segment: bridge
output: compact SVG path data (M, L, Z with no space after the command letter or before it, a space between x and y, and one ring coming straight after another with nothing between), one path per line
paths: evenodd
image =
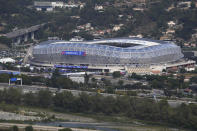
M31 39L34 40L34 33L46 24L44 23L45 24L41 24L33 26L32 26L28 28L19 29L8 33L4 35L7 36L5 37L12 39L12 43L16 45L17 45L24 41L25 42L29 40L27 39Z

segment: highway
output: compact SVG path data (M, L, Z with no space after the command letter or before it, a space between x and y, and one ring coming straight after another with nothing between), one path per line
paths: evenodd
M10 32L6 34L6 37L11 38L13 38L24 35L24 34L28 34L28 33L37 31L39 29L45 25L45 23L37 25L36 25L26 28L20 29Z

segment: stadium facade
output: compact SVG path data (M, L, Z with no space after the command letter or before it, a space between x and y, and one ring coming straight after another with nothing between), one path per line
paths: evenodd
M127 66L126 68L134 67L139 66L146 66L162 64L171 63L178 61L183 58L183 55L180 47L176 45L172 42L164 41L153 40L141 38L115 38L111 39L105 39L89 41L64 41L60 40L50 41L43 42L33 48L33 61L37 63L46 63L56 65L75 65L80 66L78 65L95 66L101 66L106 67L115 66L120 67Z

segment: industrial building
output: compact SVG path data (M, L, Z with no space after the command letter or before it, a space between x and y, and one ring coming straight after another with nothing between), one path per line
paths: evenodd
M133 69L139 69L143 73L150 73L154 65L154 69L162 70L169 64L173 65L174 63L178 63L182 62L183 55L181 51L181 48L172 42L167 41L163 41L153 40L141 38L114 38L110 39L105 39L89 41L64 41L60 40L50 41L45 41L34 47L33 51L33 55L32 62L38 64L53 65L57 67L68 68L73 68L80 69L78 68L91 69L100 69L107 70L110 72L118 70L124 70L128 72L137 72Z

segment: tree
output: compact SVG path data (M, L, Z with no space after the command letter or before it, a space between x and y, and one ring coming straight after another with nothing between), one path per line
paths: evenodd
M112 96L108 96L104 98L102 103L103 105L102 112L106 114L107 115L109 115L113 113L115 111L113 110L116 105L115 106L116 102L115 104L115 98L112 97Z
M38 104L38 102L35 94L31 92L25 94L23 95L24 101L23 99L24 104L30 106L34 106Z
M19 131L18 127L15 125L11 128L11 131Z
M86 40L93 40L94 37L90 34L87 32L79 32L79 36L80 36Z
M72 93L71 92L63 91L65 92L57 93L56 94L53 99L53 100L55 107L59 107L59 108L63 107L65 110L72 111L72 104L74 100L74 97Z
M52 77L59 77L60 76L59 69L57 67L53 73Z
M22 74L21 76L23 84L30 85L32 84L32 81L30 77L26 75Z
M58 87L57 83L57 79L60 75L59 70L60 69L56 68L52 75L51 80L50 79L47 83L48 86L56 87L57 88Z
M11 104L20 104L21 102L22 94L22 90L20 89L14 88L10 88L8 89L4 89L3 92L3 98L6 103Z
M120 71L115 71L116 72L113 72L112 76L114 77L112 78L117 78L121 77L121 75Z
M128 77L131 78L139 80L143 79L143 76L139 75L135 74L137 73L132 73L132 75Z
M39 106L46 108L50 106L52 103L52 95L50 91L46 89L47 90L40 90L38 93L37 100L38 98L37 102L38 101Z
M192 76L194 77L191 77L190 81L193 82L197 82L197 77L196 76Z
M114 89L110 86L107 86L105 90L107 93L112 93L110 94L114 93Z
M151 83L151 87L155 89L156 88L161 88L162 87L161 82L157 80L153 80Z
M87 83L88 85L89 80L89 76L86 72L85 74L84 77L85 81L84 79L86 85Z
M118 84L120 87L123 86L124 82L123 80L120 80L119 79Z
M127 91L127 95L130 96L137 96L137 92L135 91Z
M161 118L165 120L168 120L169 113L169 109L170 107L167 100L163 99L158 102L158 103L160 115Z
M188 72L183 68L181 68L180 70L180 74L181 72L182 74Z
M63 76L59 76L61 77L57 77L56 80L56 88L60 88L69 89L74 87L74 81L73 83L70 79Z
M93 77L91 80L94 84L97 80Z
M73 130L69 128L66 128L62 129L57 130L59 131L71 131Z
M7 74L0 74L0 82L4 83L8 83L9 79L9 75Z
M32 126L27 126L26 128L25 126L25 131L33 131L34 130Z
M184 75L180 75L179 77L178 75L179 80L179 84L183 84L184 82L185 76Z
M195 1L193 0L191 2L191 7L189 8L194 9L195 9L196 5L195 6Z
M108 86L112 85L111 81L107 79L103 78L101 79L106 86Z
M79 96L76 100L75 98L75 110L78 112L87 112L91 111L91 107L93 103L92 102L91 98L88 94L84 93L79 94Z
M4 36L0 36L0 43L3 44L8 45L6 46L11 46L11 39L8 38Z

